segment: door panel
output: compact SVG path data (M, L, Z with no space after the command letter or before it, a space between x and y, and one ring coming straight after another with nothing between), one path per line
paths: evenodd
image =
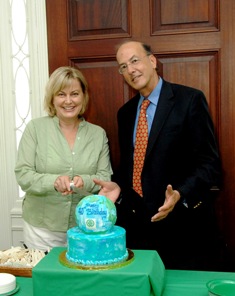
M122 76L118 74L115 58L115 47L124 40L137 40L151 44L153 52L157 56L160 75L166 80L199 88L204 92L207 98L214 123L221 154L224 176L224 187L220 190L217 209L221 228L231 253L231 258L235 263L235 239L234 234L235 216L233 212L235 205L235 200L233 196L233 185L235 181L235 138L234 134L235 120L234 116L235 112L235 85L233 81L235 62L234 54L235 42L235 30L234 21L235 1L231 0L87 0L56 0L46 0L47 13L49 68L51 73L55 68L64 65L72 65L81 69L88 80L90 93L90 105L86 116L87 120L102 126L107 132L110 143L112 165L115 171L119 161L116 114L119 107L132 97L135 92L124 83Z
M186 85L200 89L203 91L207 99L209 105L212 118L214 122L217 135L219 134L219 126L220 122L219 120L220 112L219 114L220 99L220 95L218 82L220 79L219 75L220 71L218 71L219 67L218 62L218 52L217 51L211 52L202 53L199 55L190 53L169 55L165 57L160 54L158 56L158 63L160 64L159 68L161 68L162 76L167 80L172 82Z
M70 41L75 40L89 40L95 37L101 39L113 37L129 37L128 8L128 1L106 0L102 0L76 1L68 1L68 32Z
M219 1L209 0L151 0L150 5L152 13L152 35L163 34L169 34L171 33L178 34L182 32L187 33L209 31L218 31Z

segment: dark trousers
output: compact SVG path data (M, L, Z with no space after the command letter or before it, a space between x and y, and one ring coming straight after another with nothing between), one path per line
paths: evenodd
M128 202L124 200L117 207L117 224L126 229L127 248L133 249L152 250L156 250L160 256L164 264L166 269L206 270L220 270L221 252L221 244L217 226L212 205L202 205L195 209L189 209L179 202L172 212L163 220L156 222L151 222L150 220L152 213L146 207L142 198L135 196L133 200Z

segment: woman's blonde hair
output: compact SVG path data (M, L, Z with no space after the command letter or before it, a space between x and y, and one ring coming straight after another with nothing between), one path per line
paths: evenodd
M53 104L53 100L55 95L56 95L62 90L66 87L70 85L72 80L76 79L80 82L84 97L83 105L79 114L79 116L83 114L86 110L88 103L89 99L88 90L88 85L86 80L82 73L78 69L68 66L64 66L66 67L62 67L58 68L52 73L46 86L44 101L44 109L47 113L48 115L52 117L56 115L56 111Z

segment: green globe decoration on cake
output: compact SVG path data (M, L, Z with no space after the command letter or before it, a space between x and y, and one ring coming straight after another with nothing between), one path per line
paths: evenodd
M112 228L116 221L117 217L116 208L113 202L104 196L100 195L91 195L82 199L78 204L76 208L76 221L78 226L83 232L88 233L103 233L108 231Z

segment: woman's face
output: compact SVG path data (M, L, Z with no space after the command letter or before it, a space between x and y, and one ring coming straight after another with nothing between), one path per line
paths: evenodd
M70 84L56 94L53 99L53 103L56 110L56 114L59 119L62 120L66 121L75 119L77 120L79 114L82 108L84 100L84 94L82 90L80 82L76 79L72 79Z

